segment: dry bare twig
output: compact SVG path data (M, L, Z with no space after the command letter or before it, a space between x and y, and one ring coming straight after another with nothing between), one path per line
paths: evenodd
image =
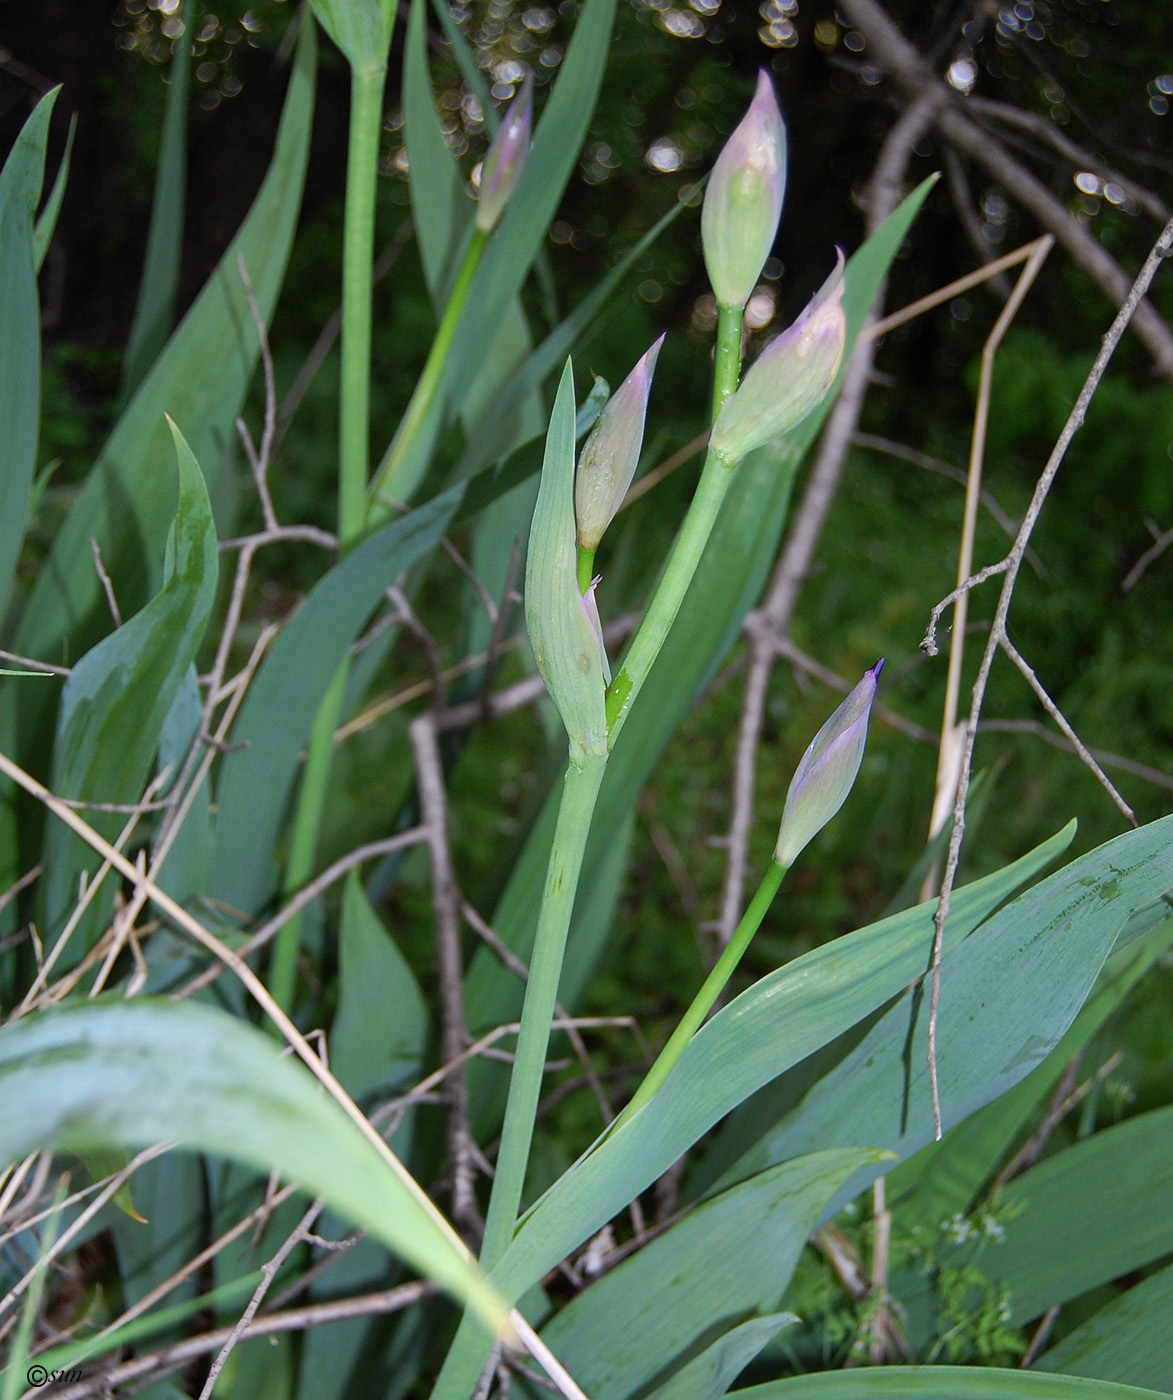
M943 881L934 920L935 929L931 968L931 986L928 1031L928 1056L935 1136L939 1139L943 1133L937 1065L937 1020L939 1011L943 938L953 886L956 878L965 826L965 811L978 723L993 661L997 652L1011 646L1006 628L1013 593L1028 541L1071 441L1085 419L1087 410L1112 356L1163 260L1173 252L1173 219L1162 232L1138 274L1102 342L1086 380L1037 483L1014 544L1000 566L980 571L954 593L969 592L982 580L999 572L1003 577L998 601L973 688L970 712L966 722L952 826ZM922 644L927 649L935 645L931 624Z

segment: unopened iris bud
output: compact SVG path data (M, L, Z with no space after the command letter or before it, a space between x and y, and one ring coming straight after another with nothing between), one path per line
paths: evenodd
M525 613L530 642L540 674L568 732L571 759L579 764L584 755L605 756L608 752L605 708L606 658L592 590L585 599L577 584L573 491L575 406L572 370L568 360L557 394L551 416L527 556L525 590Z
M802 850L839 810L851 789L857 776L865 746L868 720L883 662L882 658L864 677L819 731L803 756L789 787L774 855L776 863L788 868Z
M482 171L475 228L488 235L495 228L517 184L530 147L532 115L532 74L527 74L520 92L513 100L484 160Z
M709 177L701 215L702 246L710 280L718 305L741 310L748 302L772 248L782 208L786 176L787 155L785 130L769 76L760 70L755 96L744 118L726 142Z
M823 400L833 383L842 358L846 337L846 320L841 303L844 286L842 253L838 251L837 268L794 323L772 342L749 369L740 388L726 400L716 420L710 440L711 449L728 462L734 462L795 426Z
M642 444L649 391L659 352L665 338L662 334L635 366L618 390L606 403L580 454L575 483L575 510L578 547L593 552L625 497L635 473Z

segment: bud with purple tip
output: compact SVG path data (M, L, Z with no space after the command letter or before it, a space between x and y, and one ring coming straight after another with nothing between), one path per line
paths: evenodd
M659 352L665 338L662 334L635 366L618 390L607 401L580 454L575 481L575 512L578 548L594 552L628 491L635 472L642 444L649 391Z
M773 859L784 868L789 868L802 850L839 810L851 789L858 773L866 741L868 720L883 662L882 658L862 679L819 731L804 754L789 787Z
M718 306L741 310L749 300L773 245L782 208L787 162L785 130L769 76L760 70L755 95L746 115L721 150L708 182L701 214L702 245L707 269Z
M521 90L514 98L483 162L475 227L487 235L496 227L518 181L530 147L532 115L532 74L527 74Z
M841 361L846 339L846 320L841 303L844 286L842 253L838 251L837 267L795 322L772 342L749 369L739 389L724 402L709 439L712 450L731 464L795 426L823 400L833 383Z

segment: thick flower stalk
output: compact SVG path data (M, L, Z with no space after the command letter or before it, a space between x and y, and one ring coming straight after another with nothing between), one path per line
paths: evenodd
M739 389L726 400L716 420L710 442L712 450L729 463L741 460L745 455L791 429L819 405L831 387L840 366L846 339L846 319L842 307L844 259L839 249L836 268L795 322L772 342L749 369Z
M580 454L575 482L575 511L578 547L593 554L626 495L635 473L642 444L649 393L659 352L666 336L661 335L634 367L618 390L608 399Z
M769 75L759 71L756 94L743 120L729 138L716 161L707 186L701 216L702 243L706 265L718 307L740 311L747 304L773 246L783 204L787 159L785 131Z
M802 850L839 810L855 782L865 747L869 717L883 663L883 658L871 668L818 732L807 749L793 777L788 791L774 855L777 864L788 869Z
M482 167L476 222L477 230L487 235L496 227L517 184L530 148L532 117L532 74L527 74L521 90L514 99L490 146Z

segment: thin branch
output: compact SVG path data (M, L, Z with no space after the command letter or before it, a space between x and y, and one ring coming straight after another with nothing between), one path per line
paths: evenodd
M944 878L935 915L928 1034L928 1054L935 1137L941 1138L942 1126L937 1065L937 1022L940 998L943 937L965 829L965 812L978 724L994 656L1008 641L1006 625L1013 593L1028 541L1071 441L1085 419L1087 411L1112 356L1163 260L1173 252L1173 221L1169 222L1153 247L1109 329L1072 410L1039 479L1015 541L1004 563L1004 576L995 615L973 687L970 713L966 724L960 772ZM853 7L873 0L844 0Z
M925 470L945 477L962 485L966 484L967 472L928 454L881 436L863 432L853 435L852 445L887 456L906 461ZM979 495L980 502L1008 539L1013 540L1018 525L1002 507L995 496L984 486ZM1026 557L1036 575L1045 576L1046 571L1034 550L1028 550Z
M1001 649L1027 681L1045 710L1050 715L1081 759L1095 776L1131 826L1135 827L1137 823L1134 812L1105 774L1090 750L1086 747L1038 679L1034 670L1005 636L1001 642Z
M981 221L976 211L974 199L967 180L963 163L955 150L946 143L943 154L943 160L946 177L952 201L960 225L974 253L980 262L988 266L993 260L989 243L984 235ZM990 276L986 284L1004 301L1010 294L1010 285L1003 273L997 273Z
M261 443L255 449L244 418L237 418L236 426L248 459L262 509L262 516L267 530L274 531L279 529L268 486L267 478L275 436L277 407L274 370L266 326L255 296L242 250L238 250L236 256L238 272L257 335L263 374L265 407Z
M448 828L447 798L441 754L432 713L428 711L414 719L408 729L415 764L420 803L431 866L432 905L436 928L436 948L440 987L441 1051L444 1061L454 1062L469 1042L464 1010L463 968L460 938L461 898L454 871ZM477 1238L484 1232L475 1192L475 1173L470 1150L472 1136L469 1124L467 1082L462 1065L449 1076L445 1084L447 1146L452 1179L452 1216L457 1225Z
M936 126L949 141L996 180L1049 230L1077 264L1114 305L1122 305L1129 295L1129 277L1096 237L1066 211L1065 207L1036 176L1008 153L994 137L967 114L960 100L933 72L914 45L903 34L877 0L843 0L840 7L847 19L864 35L873 60L891 73L908 102L919 103L932 96L936 105ZM1133 328L1164 377L1173 380L1173 332L1150 304L1145 303L1133 308Z
M100 547L96 537L91 536L89 540L94 566L104 592L109 610L118 629L124 624L117 601L112 582L103 562Z
M54 665L2 649L0 649L0 660L35 672L66 677L70 676L71 668Z
M210 1400L217 1380L232 1351L248 1331L277 1274L295 1248L306 1239L310 1230L324 1207L322 1201L314 1201L297 1225L273 1255L262 1267L262 1277L239 1320L232 1328L212 1363L200 1393L199 1400Z
M417 825L391 837L381 839L356 848L331 864L297 893L238 950L239 958L247 958L268 944L289 921L356 866L424 842L426 838L426 828ZM209 986L227 969L214 964L172 995L175 1000L187 999Z
M170 1150L169 1145L164 1144L148 1148L138 1153L127 1165L111 1176L87 1207L78 1213L55 1239L51 1247L39 1256L33 1266L9 1291L0 1302L0 1316L4 1315L24 1293L37 1275L59 1257L141 1166Z
M971 95L967 100L967 107L974 113L989 120L1027 131L1049 145L1075 169L1087 170L1098 175L1104 183L1115 183L1141 208L1161 223L1168 221L1173 212L1157 195L1132 181L1110 165L1103 158L1071 141L1053 121L1046 117L1004 102Z
M1154 543L1136 562L1122 581L1121 592L1128 592L1136 585L1150 564L1160 557L1173 541L1173 529L1155 534Z
M429 1282L417 1281L379 1292L336 1301L322 1302L254 1318L246 1331L249 1339L304 1331L333 1322L388 1314L402 1310L438 1293L438 1288ZM222 1347L233 1332L231 1328L222 1328L189 1338L165 1348L110 1367L54 1392L53 1400L88 1400L90 1396L110 1396L120 1387L148 1377L158 1379Z

